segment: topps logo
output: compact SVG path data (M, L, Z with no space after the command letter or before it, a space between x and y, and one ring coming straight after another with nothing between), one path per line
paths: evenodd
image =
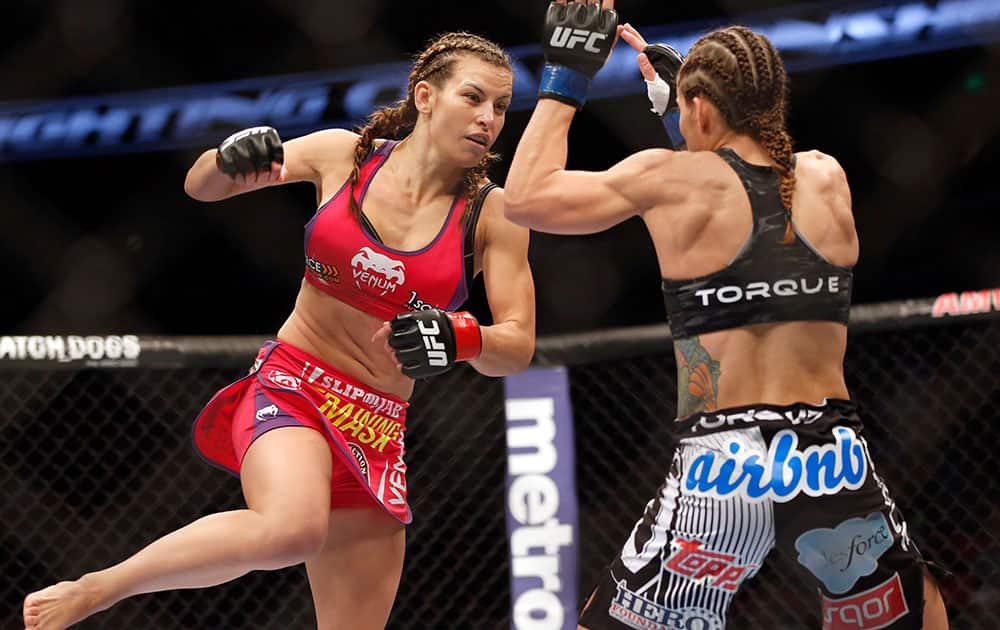
M448 362L447 355L445 351L446 346L438 340L440 329L436 321L431 321L429 325L421 321L417 321L418 328L423 338L424 345L427 351L428 363L432 366L447 366Z
M584 43L583 49L589 52L598 53L603 52L595 46L595 42L608 39L606 34L580 29L575 29L560 26L555 28L550 41L550 45L557 48L574 49L577 44Z

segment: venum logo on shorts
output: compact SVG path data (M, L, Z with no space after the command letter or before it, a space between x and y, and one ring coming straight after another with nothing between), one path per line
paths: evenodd
M703 549L700 541L677 538L672 542L678 549L672 553L664 565L669 572L688 578L696 582L703 582L709 587L734 592L738 589L740 584L757 565L740 565L736 563L737 556Z
M873 630L886 627L907 614L909 610L904 597L899 574L895 573L892 577L876 587L850 597L837 599L829 598L821 593L821 600L823 623L822 630Z
M746 453L747 445L731 439L728 445L728 454L709 449L695 457L685 473L685 488L690 491L720 498L736 495L750 501L772 500L778 502L786 502L803 493L813 497L834 494L842 490L854 490L862 486L867 476L867 462L863 444L852 429L845 427L834 427L833 432L836 443L810 446L801 451L797 447L799 439L793 430L783 430L776 433L763 460L758 453Z
M810 530L797 537L795 547L798 552L798 562L806 567L833 593L840 594L849 591L860 578L871 574L876 570L878 559L893 546L894 540L890 526L881 512L875 512L864 518L852 518L844 521L832 529L820 528Z
M292 390L299 390L301 387L301 379L298 378L276 369L269 369L264 377L280 388Z
M381 290L381 296L394 291L405 282L405 265L400 261L388 257L375 251L368 247L361 247L359 251L351 260L352 272L355 283L359 289L368 288Z
M378 487L377 496L380 501L397 506L406 506L407 487L406 476L407 466L403 458L405 450L404 443L405 430L399 429L399 450L393 463L391 469L387 468L383 470L383 474ZM388 477L388 488L392 496L385 500L386 481Z
M616 595L608 610L608 615L629 627L641 630L721 630L724 626L719 616L712 611L699 607L686 607L678 609L668 609L627 589L624 580L617 582Z
M275 404L271 404L256 411L255 416L255 421L258 423L266 421L268 419L275 418L280 413L278 408Z
M348 442L348 445L355 459L366 482L370 484L369 467L366 457L362 448L357 444Z

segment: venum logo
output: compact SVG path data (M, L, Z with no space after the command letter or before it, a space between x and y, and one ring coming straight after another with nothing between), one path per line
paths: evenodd
M427 355L429 365L443 367L448 365L448 359L445 345L439 341L438 336L441 332L438 324L435 320L428 323L421 321L417 321L418 328L422 336Z
M351 260L353 277L358 288L364 288L381 289L381 296L394 291L405 282L405 265L401 262L374 251L368 247L362 247L359 251Z
M584 43L583 49L588 52L597 53L603 52L595 46L596 42L608 39L607 35L602 33L589 31L588 30L557 26L554 30L549 42L551 46L558 48L563 48L571 50L575 48L577 44Z
M256 411L255 418L257 423L266 421L267 419L277 417L279 410L275 404L271 404Z

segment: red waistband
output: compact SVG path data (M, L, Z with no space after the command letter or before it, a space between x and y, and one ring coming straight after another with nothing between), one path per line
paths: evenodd
M338 370L325 361L285 341L279 340L265 342L257 357L257 367L273 354L292 362L300 368L297 375L303 382L322 387L338 394L348 400L370 403L377 399L398 405L404 414L410 403L396 396L374 388Z

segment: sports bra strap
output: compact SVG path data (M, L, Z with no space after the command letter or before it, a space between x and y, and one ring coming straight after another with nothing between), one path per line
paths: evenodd
M475 269L474 265L475 259L475 241L476 229L483 205L487 196L493 189L498 188L496 184L492 182L488 182L478 192L473 202L466 225L463 243L463 262L467 284L471 286L474 276Z

